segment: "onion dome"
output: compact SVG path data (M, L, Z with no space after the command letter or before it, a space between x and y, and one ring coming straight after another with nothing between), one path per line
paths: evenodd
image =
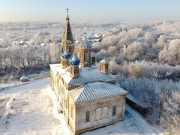
M69 60L70 65L79 65L80 61L80 60L77 55L75 52Z
M65 59L69 59L71 56L70 52L67 50L65 50L61 55L61 57Z

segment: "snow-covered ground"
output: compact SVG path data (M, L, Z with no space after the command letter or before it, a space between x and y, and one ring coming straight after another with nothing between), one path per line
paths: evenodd
M29 82L23 83L21 81L17 80L10 80L6 82L4 82L3 80L1 81L0 82L0 92L5 90L8 89L13 88L11 87L16 87L20 85L24 85L29 83ZM49 71L41 71L41 72L37 74L37 73L27 75L28 79L29 78L30 83L36 81L36 80L49 77ZM1 77L0 79L1 80Z
M69 129L68 129L64 120L62 114L58 114L57 110L58 106L57 101L55 100L55 96L51 91L49 84L49 78L44 78L46 79L37 80L31 83L4 90L5 91L0 92L0 134L7 135L12 135L16 134L25 135L34 135L38 134L43 135L69 135L70 133ZM102 128L89 132L88 132L83 135L110 135L131 134L160 134L159 130L155 127L153 128L136 112L128 106L126 108L126 117L124 121Z

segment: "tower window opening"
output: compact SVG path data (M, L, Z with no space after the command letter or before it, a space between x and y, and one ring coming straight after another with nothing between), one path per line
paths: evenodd
M115 116L116 114L116 106L114 104L112 112L112 116Z
M90 121L90 117L89 119L90 115L90 112L88 110L86 113L86 122L89 122Z

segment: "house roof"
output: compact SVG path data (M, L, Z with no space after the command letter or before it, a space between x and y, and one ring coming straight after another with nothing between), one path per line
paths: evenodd
M102 81L106 82L107 81L111 81L115 80L115 78L112 74L108 73L110 74L104 74L100 73L99 68L97 66L93 66L89 67L80 68L79 75L79 77L75 78L71 78L69 73L68 70L70 70L69 67L65 69L62 69L62 65L60 64L51 64L50 66L52 70L56 73L58 72L62 77L66 83L71 85L76 84L81 84L93 82L98 82L98 81L102 82Z
M120 87L114 84L107 83L103 82L96 82L94 83L89 83L78 87L70 91L68 91L69 94L74 101L74 102L78 103L92 100L99 99L112 96L123 95L128 93Z
M139 100L137 99L139 98L135 98L132 94L128 94L127 98L136 104L143 108L148 108L150 106L146 103L142 102Z

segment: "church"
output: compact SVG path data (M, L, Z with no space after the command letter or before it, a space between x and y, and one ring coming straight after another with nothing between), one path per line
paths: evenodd
M66 22L62 39L60 51L61 51L60 58L60 64L50 64L50 85L52 89L55 93L57 97L62 110L61 111L67 124L73 135L77 135L105 126L112 124L124 119L125 107L127 92L120 87L116 85L116 77L109 73L109 62L105 59L101 60L98 65L96 63L95 56L92 51L92 47L86 38L82 38L78 43L75 43L73 37L70 24L70 19L67 12Z

